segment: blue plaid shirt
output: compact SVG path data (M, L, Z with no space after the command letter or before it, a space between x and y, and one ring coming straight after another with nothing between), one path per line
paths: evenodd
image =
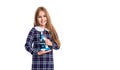
M40 50L40 43L39 45L40 41L39 38L40 40L40 33L41 35L40 31L36 30L34 26L30 31L27 38L25 45L25 49L32 54L32 70L54 70L53 54L53 49L57 50L58 49L59 49L56 43L57 42L54 42L52 38L50 33L48 32L50 31L44 30L43 34L45 34L46 38L52 41L52 46L48 46L52 49L52 51L43 55L37 55L37 52L41 51Z

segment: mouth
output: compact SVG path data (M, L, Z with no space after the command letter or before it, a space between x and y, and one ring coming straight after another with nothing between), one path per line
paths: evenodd
M47 22L45 21L41 21L42 24L45 24Z

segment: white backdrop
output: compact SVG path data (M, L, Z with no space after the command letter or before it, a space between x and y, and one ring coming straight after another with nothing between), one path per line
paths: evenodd
M0 1L0 51L0 70L31 70L31 68L32 56L25 50L24 46L26 39L28 33L32 26L33 26L34 14L37 7L42 6L46 7L51 17L53 24L55 27L58 33L59 37L61 41L61 46L60 50L54 50L54 58L55 70L120 70L120 4L119 0L2 0L4 1Z

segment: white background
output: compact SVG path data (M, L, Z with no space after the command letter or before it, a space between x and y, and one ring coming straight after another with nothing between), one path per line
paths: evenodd
M54 50L54 58L55 70L120 70L120 4L119 0L3 0L1 1L0 2L0 70L31 70L31 66L32 58L31 54L26 51L24 47L27 35L29 31L33 26L34 14L37 8L37 7L42 6L46 7L51 17L53 24L57 31L61 42L61 46L60 50Z

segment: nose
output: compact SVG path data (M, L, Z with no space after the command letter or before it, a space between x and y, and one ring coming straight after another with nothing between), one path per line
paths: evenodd
M42 20L44 20L44 17L42 17Z

